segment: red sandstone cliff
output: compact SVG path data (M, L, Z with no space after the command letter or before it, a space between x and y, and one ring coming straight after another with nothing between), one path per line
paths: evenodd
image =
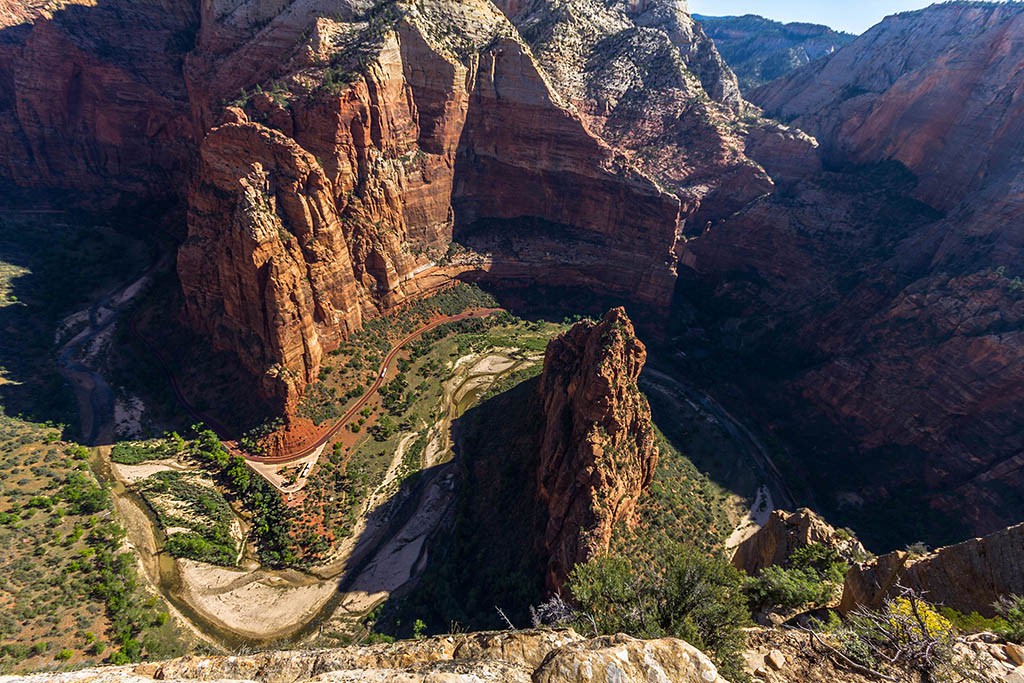
M1024 336L1019 264L1024 253L1024 201L1021 196L1024 119L1019 72L1024 66L1024 10L1018 5L951 3L889 18L840 51L750 95L765 110L815 135L832 164L862 164L863 169L799 180L788 193L758 200L688 244L683 259L733 321L719 321L734 345L781 357L774 374L789 382L790 396L799 396L859 446L846 463L831 453L824 468L834 474L857 469L858 477L833 476L868 507L890 505L912 487L917 502L952 516L975 533L985 533L1019 520L1024 510L1009 492L1024 484L1019 404L1024 397ZM809 441L800 450L819 448Z
M205 0L194 5L159 0L50 3L8 1L1 6L0 69L0 177L28 186L124 193L105 200L173 198L188 202L188 237L178 260L188 321L217 347L235 354L283 409L289 410L319 368L320 353L372 316L458 275L589 288L668 311L682 235L772 189L770 173L800 176L817 155L812 140L748 115L734 77L679 0L632 3L502 3L431 0L419 3L309 0ZM470 249L462 262L436 267L454 238ZM747 143L764 168L744 153Z
M648 403L636 384L647 354L623 308L609 311L600 322L583 321L548 344L539 390L543 418L538 481L539 497L547 509L548 521L543 541L549 560L547 580L550 589L560 587L575 564L608 549L614 526L631 520L637 500L652 480L659 455Z
M121 197L153 199L183 196L187 178L187 165L194 143L182 70L185 55L190 49L199 18L190 2L107 0L103 2L0 2L0 177L26 187L87 191L109 206Z
M751 129L776 131L802 152L814 149L810 141L760 121L732 127L741 106L731 74L680 5L601 7L578 0L598 20L583 46L548 40L566 30L565 14L539 4L521 32L491 2L340 4L330 13L311 0L280 7L247 3L205 7L197 49L189 55L186 72L201 159L190 195L189 239L178 262L190 320L220 347L235 352L288 410L319 369L319 353L370 317L460 273L512 282L583 287L629 299L664 312L671 301L681 232L700 215L725 214L773 186L765 170L743 154L744 136ZM285 192L320 209L324 219L307 246L330 242L318 252L291 253L279 237L304 232L308 217L276 208L281 199L274 177L290 177L292 166L317 179L312 189L293 182ZM225 144L225 119L261 132L245 139L273 138L275 149L301 158L265 160L261 145ZM261 245L255 258L237 242L243 226L255 222L280 226L247 241ZM586 92L575 88L567 68L600 57L606 66L587 76ZM459 263L436 266L453 239L470 248ZM620 81L624 63L648 69L648 79ZM255 182L274 200L265 208L249 196ZM599 106L595 93L614 91L616 106ZM221 103L234 100L241 112L225 110ZM276 276L258 275L271 263ZM658 159L644 151L665 150Z

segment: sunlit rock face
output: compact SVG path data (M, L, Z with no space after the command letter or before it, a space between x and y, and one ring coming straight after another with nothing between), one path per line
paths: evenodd
M549 343L538 391L543 423L537 479L540 500L547 506L548 519L543 542L548 561L547 584L553 591L561 587L575 564L608 550L614 527L631 521L637 500L651 483L657 463L658 451L649 404L636 385L647 354L623 308L610 310L600 322L583 321Z

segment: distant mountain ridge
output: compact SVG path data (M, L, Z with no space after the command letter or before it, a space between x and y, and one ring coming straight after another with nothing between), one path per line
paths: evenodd
M763 330L799 329L805 358L815 358L791 384L803 397L859 441L862 449L841 471L841 485L847 486L858 463L865 477L847 509L894 506L919 496L935 519L947 513L950 526L936 538L945 545L963 534L952 525L967 524L970 533L980 536L1021 520L1024 504L1018 493L1024 485L1024 440L1019 407L1024 397L1024 273L1024 102L1020 74L1024 72L1024 3L952 2L889 17L837 52L745 95L769 116L807 132L818 141L827 169L858 167L864 184L808 182L789 198L778 196L735 214L689 245L692 262L705 281L716 273L742 273L744 278L717 287L745 318L772 310ZM891 514L886 526L898 525L900 515Z
M827 26L803 22L783 23L755 15L713 17L695 14L694 18L702 25L706 33L715 43L725 60L736 74L744 92L786 75L797 69L832 53L855 40L857 36L835 30Z

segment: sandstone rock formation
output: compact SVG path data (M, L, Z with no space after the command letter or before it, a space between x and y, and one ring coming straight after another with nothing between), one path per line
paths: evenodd
M687 244L682 257L730 320L718 321L730 344L776 356L774 375L788 381L794 412L805 402L847 439L851 436L859 452L842 466L829 454L831 472L856 471L865 475L846 476L852 497L869 507L892 504L911 487L915 502L941 512L980 535L1020 520L1024 507L1005 493L1023 484L1019 404L1024 395L1024 337L1019 266L1024 248L1020 158L1024 153L1024 110L1017 95L1024 13L1019 5L949 3L889 18L840 51L751 94L768 112L814 135L831 165L859 168L797 180L786 194L760 199ZM964 533L959 529L942 536L946 541Z
M189 57L187 73L203 160L190 194L190 239L178 263L191 320L221 347L234 351L254 373L267 373L287 411L319 368L319 351L358 327L360 321L463 272L513 282L583 287L613 293L665 312L672 295L675 255L683 227L699 213L724 214L772 187L766 172L742 153L745 130L784 130L755 119L738 133L727 126L743 107L732 75L681 5L668 2L628 8L574 0L572 13L549 3L502 7L512 22L485 0L457 5L436 0L415 5L344 2L328 14L315 2L291 3L287 10L241 6L205 12L197 48ZM299 234L304 217L280 212L280 230L265 231L263 255L254 260L230 243L263 211L244 196L250 167L260 162L260 150L224 145L222 128L210 125L240 118L291 139L287 148L304 161L277 160L276 165L319 167L315 202L328 214L319 235L333 243L315 258L287 256L272 234ZM438 266L453 238L471 249L459 262ZM267 288L256 275L270 254L278 275ZM559 38L580 29L583 15L593 18L582 43ZM203 295L213 268L224 274L225 286ZM576 66L596 59L603 62L577 83ZM278 193L273 177L282 171L265 169L268 197ZM241 91L240 113L220 106ZM780 132L802 150L814 147L798 136ZM339 240L346 242L350 258L327 256L339 252ZM662 159L638 153L643 149L665 149ZM199 253L217 265L197 267ZM214 168L233 177L205 178ZM675 112L667 129L665 107Z
M327 683L383 681L414 683L572 683L596 680L614 680L623 683L645 683L649 681L673 681L681 683L726 683L708 658L687 643L673 639L641 641L623 635L585 640L572 631L480 633L334 650L279 652L227 657L191 657L160 663L90 669L61 674L43 674L12 679L19 682L142 683L155 680L194 681L254 681L258 683Z
M794 513L778 510L773 512L764 526L736 548L732 560L733 565L753 576L766 567L785 564L791 554L797 549L814 544L823 544L836 549L844 558L865 557L866 552L859 542L849 534L837 531L813 511L803 508Z
M121 192L104 200L165 198L189 203L188 237L178 261L189 323L261 379L262 390L287 413L318 369L320 354L370 317L464 273L505 281L592 288L666 312L671 298L681 234L772 189L766 170L743 152L748 134L775 142L751 145L772 158L775 148L815 156L810 140L746 113L733 76L680 0L633 3L500 3L507 16L488 1L422 3L306 0L271 2L212 0L198 7L112 0L101 3L17 3L4 7L0 65L0 87L0 178L31 186ZM471 248L457 263L445 258L453 238ZM102 41L113 34L124 35L115 49Z
M549 560L546 582L551 590L560 587L575 564L608 549L614 526L631 521L637 499L653 479L658 453L648 402L635 384L646 358L645 346L638 339L623 308L610 310L600 322L583 321L549 343L539 387L542 417L538 487L540 499L547 509L548 520L543 541Z
M181 197L187 180L187 163L195 145L183 72L184 55L191 49L199 18L192 3L170 3L157 0L86 2L0 2L0 177L24 187L86 191L97 197L95 204L108 207L121 197L151 199Z
M867 163L894 158L919 176L915 196L943 211L952 211L969 195L995 185L1008 189L1019 170L1023 105L1015 98L1021 43L1024 39L1024 13L1019 6L983 3L955 2L888 17L843 50L750 94L752 100L773 115L814 135L832 159Z
M993 606L1001 597L1024 594L1024 523L981 538L977 538L939 549L922 556L916 556L900 551L881 556L867 563L853 566L847 575L840 609L845 612L859 606L878 607L884 598L898 595L900 587L911 588L922 594L930 601L968 614L975 611L987 616L994 616Z
M856 35L834 30L826 26L800 22L784 23L754 15L718 17L695 15L696 19L713 41L732 70L736 73L744 92L779 78L811 62L827 56L855 40Z

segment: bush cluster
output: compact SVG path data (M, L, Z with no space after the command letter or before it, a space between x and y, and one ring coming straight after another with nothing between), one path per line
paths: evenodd
M198 435L192 446L192 454L210 467L226 487L236 495L253 515L252 532L256 542L261 562L269 567L281 567L294 565L298 559L292 549L289 533L290 519L278 493L261 477L253 476L242 457L231 454L221 443L215 432L198 425L193 428Z
M599 556L573 569L568 585L577 610L574 626L582 632L594 631L598 634L626 633L641 638L678 637L709 653L727 679L737 681L746 679L740 664L745 641L742 628L751 622L743 591L743 575L724 560L703 554L688 546L672 544L659 549L655 562L635 567L627 557L620 555Z
M745 590L750 608L754 611L773 608L791 609L811 605L826 605L833 596L837 586L842 584L849 565L834 548L821 544L811 544L793 551L784 567L776 565L765 568L757 577L748 580Z

